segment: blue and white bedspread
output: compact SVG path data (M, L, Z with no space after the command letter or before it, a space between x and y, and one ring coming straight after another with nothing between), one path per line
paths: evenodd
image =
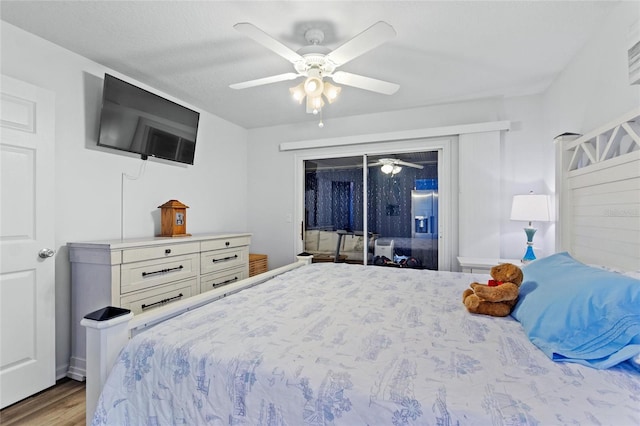
M472 315L462 306L461 293L475 278L484 281L489 277L466 274L325 263L306 266L161 324L133 338L120 355L98 402L93 424L136 425L486 425L640 425L640 373L626 362L608 370L596 370L578 364L554 363L528 341L519 323L512 319Z

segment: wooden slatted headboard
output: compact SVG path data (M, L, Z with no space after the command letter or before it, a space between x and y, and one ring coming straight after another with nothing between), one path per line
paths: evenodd
M628 113L611 123L583 136L561 136L556 139L557 166L556 171L557 204L559 208L556 239L559 251L567 251L584 263L602 265L629 271L640 271L640 108Z

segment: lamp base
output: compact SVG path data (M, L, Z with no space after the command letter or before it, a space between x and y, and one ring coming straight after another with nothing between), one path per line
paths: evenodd
M525 263L532 262L530 261L536 260L536 257L533 251L533 247L532 246L528 246L525 253L524 257L522 258L522 262Z
M527 263L537 259L533 250L533 238L537 230L531 227L526 227L528 228L524 228L527 238L527 248L524 257L522 258L522 262Z

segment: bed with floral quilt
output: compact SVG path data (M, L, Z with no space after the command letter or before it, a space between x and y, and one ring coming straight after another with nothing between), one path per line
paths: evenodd
M594 424L640 425L640 373L634 360L640 352L640 330L634 328L634 318L628 318L631 339L608 355L610 366L573 359L554 359L543 349L533 344L521 320L510 316L502 318L469 314L461 302L461 294L471 281L488 279L483 275L328 263L316 263L287 272L266 282L198 308L157 325L131 339L121 351L103 389L92 422L96 425L176 425L521 425ZM544 264L526 274L540 260L524 267L523 300L542 288L538 272L550 268ZM605 271L631 288L624 297L640 298L640 280ZM603 313L592 307L596 319Z

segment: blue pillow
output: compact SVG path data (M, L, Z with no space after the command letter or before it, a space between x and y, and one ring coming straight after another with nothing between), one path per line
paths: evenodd
M632 358L640 353L640 281L624 275L588 266L575 260L568 253L564 252L531 262L523 267L524 280L520 288L520 297L511 315L521 323L530 340L552 360L579 363L599 369L605 369Z

